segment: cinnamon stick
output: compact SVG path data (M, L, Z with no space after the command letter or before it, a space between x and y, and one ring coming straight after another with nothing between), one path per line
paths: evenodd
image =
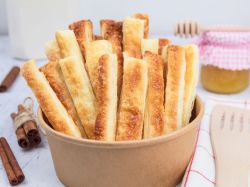
M30 145L29 141L23 128L24 127L21 127L17 128L15 133L16 133L17 138L19 146L23 148L28 148ZM11 117L13 120L14 122L14 118L15 119L17 115L16 113L12 113L11 116Z
M41 143L41 139L40 135L35 135L37 136L34 136L30 138L32 143L32 146L36 146L40 144Z
M25 177L15 157L7 141L4 137L1 137L0 140L1 147L2 147L4 152L6 153L7 159L8 160L13 171L16 177L18 182L17 184L22 183L25 178ZM6 162L6 158L4 158L5 160ZM16 180L12 181L12 182L16 182L14 181ZM7 174L7 169L6 172ZM12 183L15 184L17 183Z
M8 178L10 184L12 185L16 185L18 184L18 180L15 174L9 161L6 153L1 142L0 143L0 154L2 162L6 172L6 174Z
M8 88L11 87L11 86L17 77L20 71L20 68L18 66L14 66L9 72L4 79L0 85L0 92L4 92L7 91Z
M35 122L31 120L28 121L23 124L23 126L24 130L28 137L32 137L37 135L38 133L38 131L37 126ZM24 106L22 105L18 105L18 113L26 112L26 110Z
M32 146L36 146L36 145L40 144L41 140L41 138L36 124L35 121L31 120L28 120L30 121L26 121L23 125L23 128ZM27 111L25 107L22 105L18 105L18 113L26 112Z

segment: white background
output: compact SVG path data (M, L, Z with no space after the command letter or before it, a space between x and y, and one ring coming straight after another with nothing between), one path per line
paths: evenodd
M193 19L204 25L219 24L225 24L250 25L250 0L206 0L208 1L200 0L138 0L134 1L128 0L81 0L72 0L72 2L79 3L80 13L78 14L78 18L90 18L98 25L97 21L101 18L122 18L136 12L145 12L150 14L151 22L152 34L170 34L174 27L174 23L180 20ZM7 29L6 12L5 5L7 0L0 0L0 34L7 34ZM51 2L51 0L38 0L47 3ZM96 26L95 30L99 29Z

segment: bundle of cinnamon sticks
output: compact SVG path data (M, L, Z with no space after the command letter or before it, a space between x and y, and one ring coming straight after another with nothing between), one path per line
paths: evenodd
M39 145L41 141L41 138L35 120L30 116L30 112L29 114L28 111L22 104L18 105L18 113L12 113L11 116L12 120L13 118L14 126L15 130L19 146L23 148L30 148Z
M14 155L7 141L4 137L1 137L0 140L0 156L7 175L9 181L11 185L16 185L24 181L25 177Z

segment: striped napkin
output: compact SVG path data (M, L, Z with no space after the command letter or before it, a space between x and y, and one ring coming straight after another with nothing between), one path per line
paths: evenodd
M250 100L225 100L217 99L213 97L209 97L205 104L205 110L203 118L199 129L195 147L195 150L188 167L185 174L182 182L181 187L215 187L215 162L214 158L213 151L210 139L210 129L209 125L211 113L215 105L220 104L233 106L235 107L249 109L250 107Z

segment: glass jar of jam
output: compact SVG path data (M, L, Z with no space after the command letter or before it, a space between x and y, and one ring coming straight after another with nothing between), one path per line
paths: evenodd
M226 94L236 93L242 91L247 88L249 84L250 64L250 33L244 32L226 32L207 32L202 34L199 40L200 53L200 57L202 65L201 70L201 82L204 88L209 91L217 93Z

